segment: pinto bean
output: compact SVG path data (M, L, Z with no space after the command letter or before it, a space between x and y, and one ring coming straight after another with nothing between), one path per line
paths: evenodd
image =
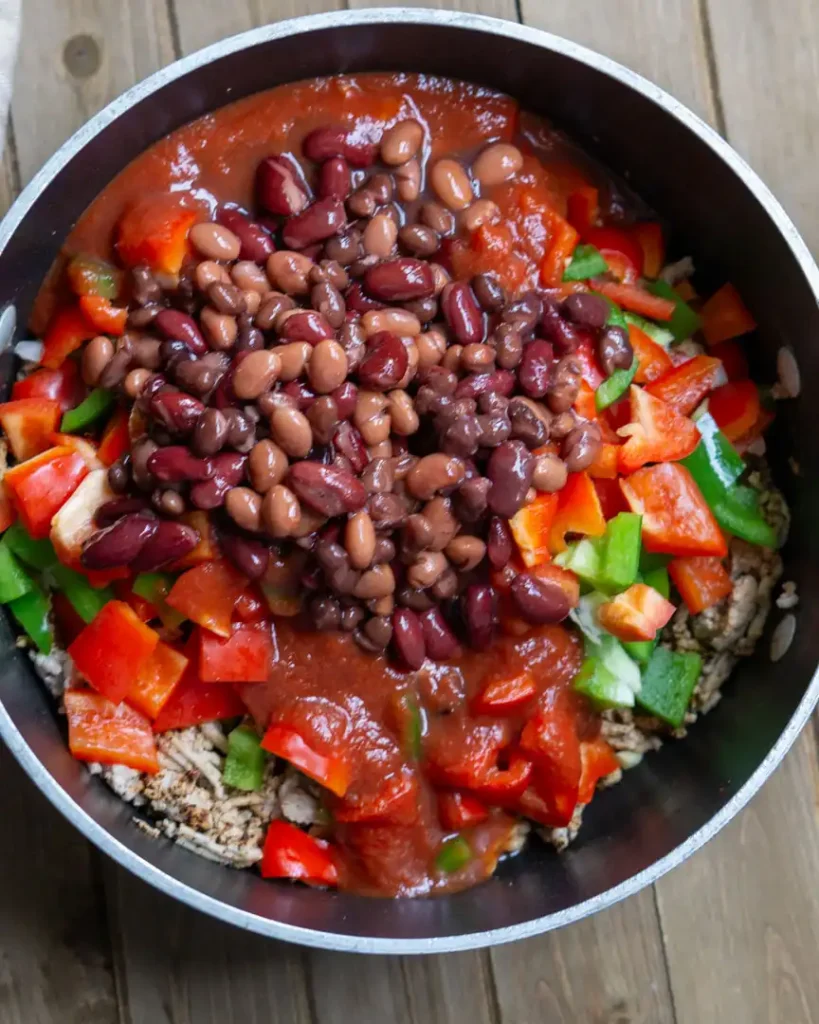
M275 350L280 362L279 377L281 381L288 382L298 379L302 374L314 350L312 345L307 342L293 342L277 347Z
M511 433L514 439L523 441L530 450L539 447L548 440L550 431L551 415L542 405L530 399L519 396L515 396L509 403L508 413L511 425Z
M601 333L598 343L598 353L601 367L606 375L610 376L618 369L630 369L634 358L634 352L627 332L621 326L607 326Z
M361 326L366 337L371 339L374 335L384 332L391 332L401 337L415 337L421 332L421 325L418 318L404 309L393 308L368 311L361 317Z
M242 290L231 283L225 283L217 281L209 286L207 291L209 302L220 312L236 316L247 311L246 304Z
M188 234L188 238L192 246L207 260L216 260L231 261L239 258L241 247L240 240L228 227L212 222L204 222L193 225Z
M346 306L343 298L338 289L327 281L313 285L310 297L311 305L326 321L334 329L338 329L345 321Z
M313 402L307 411L306 415L311 425L315 441L319 444L328 445L332 441L338 425L338 410L335 402L330 395L322 395Z
M310 452L313 442L312 430L308 421L302 412L294 408L280 407L274 410L270 418L270 430L273 440L290 456L294 458L305 458Z
M464 479L466 471L464 462L459 458L441 453L434 453L420 459L409 472L406 479L407 488L412 496L421 500L429 500L437 493L459 485Z
M460 525L452 510L452 504L449 498L438 496L425 503L421 516L429 525L431 533L426 546L431 550L436 551L444 550L457 533Z
M469 178L461 164L451 158L445 158L437 161L432 167L430 174L430 183L437 196L446 207L455 211L465 209L473 200L473 191Z
M482 187L498 185L516 176L520 171L523 165L523 155L517 147L502 143L495 143L486 147L478 156L472 164L472 174Z
M419 418L414 406L413 400L407 392L402 390L395 390L387 394L392 431L401 436L408 436L415 433L419 428Z
M568 355L562 357L554 367L547 397L547 403L551 411L555 413L567 412L572 407L578 396L582 377L580 363L575 357Z
M345 527L344 541L353 569L365 570L374 560L376 541L375 529L372 520L366 510L362 509L351 516Z
M372 217L365 229L363 235L363 245L366 253L386 260L394 250L398 233L398 229L394 220L383 212Z
M94 387L98 384L101 374L114 356L114 346L111 340L103 335L97 335L84 347L82 354L82 373L83 379L90 387Z
M487 199L478 199L467 208L461 212L458 219L461 226L465 231L472 233L485 224L494 224L499 222L501 218L501 212L497 204Z
M307 367L308 378L313 389L320 394L328 394L343 384L347 376L348 368L347 356L341 345L335 341L328 338L318 343L315 347Z
M434 585L448 567L448 563L444 553L427 551L419 554L413 562L407 569L406 578L409 585L418 590L423 590Z
M240 528L249 532L258 532L261 528L261 511L262 497L250 488L241 486L232 488L225 494L225 508L229 516Z
M423 142L424 133L421 125L416 119L407 119L397 123L385 132L381 142L381 157L383 162L391 166L396 166L404 164L417 155Z
M278 250L269 257L266 264L267 275L273 287L288 295L307 295L310 289L309 275L314 264L312 259L302 253L288 250Z
M495 351L489 344L471 343L464 346L460 359L460 363L464 370L475 373L487 372L494 368L495 356Z
M200 323L211 348L218 351L227 351L234 346L238 333L238 325L234 316L218 312L214 307L206 306L200 313Z
M261 301L260 306L254 317L254 325L265 332L273 329L282 313L295 308L295 302L291 296L276 292L268 292Z
M524 444L519 441L507 441L493 450L487 464L486 473L492 484L488 499L490 509L498 515L508 519L513 517L521 506L531 483L534 467L534 459Z
M440 247L440 236L431 228L418 224L408 224L401 228L397 235L401 245L414 256L425 258L437 252Z
M301 519L301 509L299 501L295 494L286 486L279 484L272 487L265 495L262 501L261 512L262 523L265 529L272 537L281 539L293 535L298 529Z
M363 600L370 600L385 597L392 594L395 589L395 579L393 571L389 563L382 563L371 568L363 573L353 589L353 596Z
M250 352L235 369L232 379L232 386L237 398L244 400L254 400L266 391L270 390L278 378L281 368L281 361L279 356L275 351L262 349Z
M330 517L358 511L366 505L367 493L359 480L351 474L332 466L304 461L291 466L287 478L288 484L300 500L323 515Z
M355 409L353 415L353 421L366 444L374 445L386 440L389 436L391 425L390 415L386 412L389 400L381 393L362 389L358 393Z
M536 456L535 466L532 483L536 490L547 493L554 493L561 490L566 485L568 471L566 466L559 457L551 453L543 453Z
M308 193L294 162L287 156L269 156L259 164L256 176L256 192L260 205L271 213L283 216L293 216L303 211L309 201Z
M567 434L562 443L561 454L568 472L580 472L588 468L595 460L600 450L602 444L599 427L595 423L585 422L577 426Z
M283 450L273 441L269 439L264 439L257 442L251 450L248 459L248 471L251 483L256 491L263 494L282 481L287 471L288 465L288 460Z
M421 167L417 158L413 158L395 169L394 174L398 198L405 203L413 202L419 198L421 183Z

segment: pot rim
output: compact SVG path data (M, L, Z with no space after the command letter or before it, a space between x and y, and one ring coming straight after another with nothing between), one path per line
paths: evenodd
M575 922L612 905L655 882L710 840L750 801L788 752L819 700L819 672L817 668L795 712L778 739L740 790L701 828L659 860L618 885L569 908L512 926L458 935L418 939L353 936L285 924L236 908L187 885L146 861L99 824L70 797L34 753L4 707L0 702L0 736L31 780L74 827L120 865L165 894L225 922L262 935L315 948L375 954L424 954L460 951L492 946L531 937ZM652 101L697 136L738 176L764 209L786 241L819 304L819 271L804 241L777 199L752 169L714 129L663 89L626 67L583 46L538 29L477 14L440 10L401 8L374 8L302 16L240 33L181 58L137 84L102 109L64 143L31 180L0 223L0 253L46 186L83 147L125 112L156 91L208 63L259 43L331 28L397 23L474 30L520 41L551 50L594 68Z

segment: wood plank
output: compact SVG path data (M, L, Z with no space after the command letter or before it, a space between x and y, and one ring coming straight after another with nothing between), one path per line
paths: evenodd
M344 0L234 0L230 3L225 3L221 0L176 0L175 9L181 51L187 53L229 36L255 27L300 15L313 14L345 8Z
M262 1022L266 1024L312 1024L303 967L304 951L294 946L268 940L225 925L183 906L108 862L105 874L118 985L127 1009L127 1024L213 1024L231 1021Z
M817 720L812 731L807 729L780 769L739 818L686 864L657 884L657 891L679 1024L690 1024L703 1019L743 1020L751 1024L805 1024L819 1020L819 983L815 968L819 913L814 894L819 851ZM716 0L707 5L724 124L730 141L747 157L788 208L814 250L819 244L814 168L819 152L819 115L812 100L819 85L819 10L806 0L787 2L787 19L769 0Z
M99 109L130 86L174 58L166 0L60 0L27 0L12 103L12 120L17 138L21 178L24 184L64 140Z
M98 858L86 840L53 809L27 778L7 750L0 745L0 818L5 838L0 849L0 906L3 912L0 933L0 1019L5 1024L63 1024L67 1021L92 1021L96 1024L115 1024L119 1021L109 940L98 873Z
M590 47L634 69L665 88L708 120L714 120L714 105L710 86L704 34L696 0L620 0L616 3L600 3L596 0L521 0L523 20L527 24L544 29Z

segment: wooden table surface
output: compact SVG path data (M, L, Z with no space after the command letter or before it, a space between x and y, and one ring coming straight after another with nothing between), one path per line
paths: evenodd
M819 899L819 852L817 727L809 727L761 794L718 838L658 884L590 920L546 936L489 951L417 958L362 957L305 950L246 935L174 903L104 859L45 802L3 748L0 752L0 1020L1 1024L315 1024L382 1021L398 1024L735 1024L805 1024L819 1022ZM819 249L817 162L819 149L819 5L813 0L455 0L448 5L536 25L589 45L636 69L662 85L722 131L776 192L814 249ZM0 175L3 208L61 142L110 99L161 65L224 36L285 17L343 7L343 0L26 0L8 146Z

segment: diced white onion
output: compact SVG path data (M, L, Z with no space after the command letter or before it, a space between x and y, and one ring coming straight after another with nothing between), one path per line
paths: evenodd
M795 357L790 347L780 347L777 356L777 368L782 397L789 398L796 398L800 394L801 384L800 371Z
M14 349L16 355L22 360L26 362L39 362L42 356L43 348L43 342L38 340L24 340L15 344Z
M776 627L773 633L771 641L770 654L771 661L776 662L785 656L793 641L796 629L796 619L794 615L789 613L785 615Z

